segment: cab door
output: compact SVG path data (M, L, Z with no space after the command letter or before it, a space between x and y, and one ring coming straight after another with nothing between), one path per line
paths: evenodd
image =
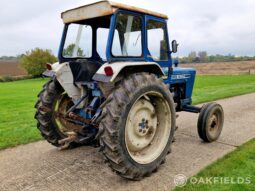
M172 64L170 55L169 42L168 40L167 25L165 20L151 16L145 16L145 46L146 47L145 56L147 61L152 61L158 63L161 67L165 74L164 78L167 79L172 68Z

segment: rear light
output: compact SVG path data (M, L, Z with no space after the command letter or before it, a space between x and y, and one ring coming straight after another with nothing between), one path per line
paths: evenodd
M111 66L106 66L104 69L106 76L112 76L113 74L113 70Z
M51 64L47 63L46 66L48 70L52 70L52 68Z

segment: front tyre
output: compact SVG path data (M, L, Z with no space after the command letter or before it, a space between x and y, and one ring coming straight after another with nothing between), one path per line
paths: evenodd
M167 154L170 152L170 148L173 138L175 127L175 110L172 96L167 86L153 74L141 73L136 74L132 74L121 82L113 91L109 96L103 109L103 114L104 116L100 123L100 128L104 130L100 138L101 149L105 157L106 161L113 170L122 177L134 180L138 180L149 175L158 169L159 165L163 163Z
M206 142L211 142L216 141L219 137L221 133L223 127L224 121L224 115L223 108L218 104L214 102L212 102L207 104L206 104L203 106L201 111L199 115L197 126L198 134L201 139Z

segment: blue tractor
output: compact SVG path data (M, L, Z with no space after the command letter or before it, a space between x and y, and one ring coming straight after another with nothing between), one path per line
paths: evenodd
M160 165L165 162L166 155L170 153L176 127L176 112L184 111L196 113L200 113L197 126L200 138L206 142L215 141L221 133L224 119L222 107L216 103L208 103L201 108L192 106L192 92L196 73L195 69L174 67L177 63L172 60L171 55L177 51L177 42L173 40L170 48L167 27L167 15L135 7L107 1L101 1L63 12L61 16L64 23L64 28L58 56L59 62L54 64L47 64L47 71L43 74L52 78L44 86L38 96L39 98L35 106L37 110L35 116L38 122L37 126L44 138L50 143L63 149L81 145L93 145L100 148L110 168L119 175L128 179L139 180L157 170Z

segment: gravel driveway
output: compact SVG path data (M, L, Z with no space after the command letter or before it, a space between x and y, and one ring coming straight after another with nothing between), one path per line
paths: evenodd
M135 191L143 191L147 190L152 191L165 190L169 190L174 187L174 176L178 174L183 174L186 176L191 176L198 172L198 171L250 139L255 137L255 93L217 101L222 105L225 112L225 123L221 137L217 142L207 144L200 141L197 134L196 126L198 114L181 113L177 121L179 128L176 134L176 141L173 145L173 152L167 158L166 163L162 165L160 169L150 177L146 178L141 181L128 181L121 178L116 175L104 164L103 159L97 148L87 147L82 147L70 150L60 151L43 141L20 146L13 148L0 151L0 190L33 190L37 191L50 190L59 190L72 191L76 190L93 191L119 191L117 190L126 191L130 190Z

